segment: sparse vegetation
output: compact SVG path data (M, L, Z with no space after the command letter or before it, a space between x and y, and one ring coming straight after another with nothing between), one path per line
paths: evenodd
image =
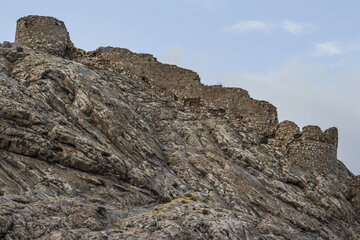
M202 214L206 215L210 212L206 209L203 209L202 212Z
M106 208L105 208L101 206L99 208L98 206L97 213L100 214L102 216L104 216L107 211Z
M325 208L326 206L322 201L319 201L315 202L315 206L316 205L320 207Z
M166 196L161 196L159 199L160 202L164 204L165 203L171 202L171 198L170 198Z
M48 187L49 185L50 187L50 182L48 178L44 178L42 182L40 183L43 185Z
M88 118L87 121L88 123L93 124L94 122L92 119Z
M79 240L77 239L81 239L81 235L79 234L75 234L74 237L74 239Z
M191 199L192 201L196 201L197 199L197 197L195 193L191 192L186 192L184 195L185 197Z
M264 136L263 135L260 139L260 144L268 144L268 137Z
M187 192L183 195L186 197L190 198L194 195L192 193L188 192Z
M43 81L39 81L38 80L37 85L41 87L42 86L45 84Z
M110 157L111 155L111 153L104 151L100 154L102 154L102 156L106 157Z

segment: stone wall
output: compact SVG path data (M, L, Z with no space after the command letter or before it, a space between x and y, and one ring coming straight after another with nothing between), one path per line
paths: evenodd
M255 100L250 97L247 91L239 88L226 88L219 86L208 86L201 83L199 75L193 71L181 68L174 65L165 64L158 62L156 58L148 54L140 54L134 53L126 49L108 47L104 48L100 48L95 51L85 53L76 60L85 64L90 64L97 61L112 68L120 72L125 72L135 79L143 81L162 93L166 93L176 100L182 102L185 107L190 107L194 110L202 111L219 116L227 117L237 125L244 126L250 130L254 130L262 135L269 136L273 135L278 124L276 108L268 102Z
M247 91L239 88L225 88L218 86L207 86L201 83L199 75L195 72L178 67L174 65L165 64L158 62L156 58L148 54L136 54L126 49L109 47L101 48L91 52L85 52L79 49L75 49L70 39L69 35L63 22L51 17L31 16L27 16L18 20L16 34L16 42L20 42L35 49L45 51L52 54L64 57L69 57L79 62L90 65L98 61L103 65L120 73L125 72L135 79L139 79L150 85L158 91L169 95L177 101L182 103L185 107L191 107L193 110L204 111L217 116L221 116L229 118L234 121L235 125L244 126L250 130L254 130L263 135L269 136L273 134L278 123L276 108L268 102L255 100L250 97Z
M318 126L308 126L303 128L302 133L295 123L288 121L278 124L276 108L268 102L255 100L250 97L247 91L239 88L226 88L219 86L208 86L201 83L199 75L195 72L172 65L160 63L156 58L148 54L138 54L122 48L103 47L91 52L87 52L74 48L63 22L51 17L28 16L18 20L16 35L16 40L38 50L42 50L57 55L71 57L76 61L95 68L102 67L107 70L111 70L118 74L124 74L132 79L143 82L145 86L152 88L158 93L165 95L183 105L184 110L197 111L206 114L229 119L236 126L241 126L269 138L269 143L279 147L284 154L293 162L306 170L316 169L325 174L338 174L339 171L343 171L343 167L339 165L337 158L337 145L338 137L336 128L331 128L323 132Z
M64 23L52 17L32 16L25 16L27 17L20 18L17 22L17 27L16 31L15 42L20 42L34 49L41 50L45 51L51 54L57 55L65 58L74 47L70 39L69 34Z
M293 162L305 170L310 171L315 170L320 173L325 174L332 174L338 176L347 176L348 174L346 168L337 159L338 133L337 128L333 127L323 131L317 126L303 126L302 133L296 124L290 121L282 121L279 125L276 131L275 138L270 139L270 143L280 148L283 153Z

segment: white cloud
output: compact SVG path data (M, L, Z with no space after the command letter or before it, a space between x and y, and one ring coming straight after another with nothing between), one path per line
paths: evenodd
M224 31L234 33L250 31L270 31L272 27L272 26L264 22L260 21L241 21L235 24L224 28Z
M360 102L358 95L358 89L360 89L360 70L355 66L348 69L336 70L332 69L325 65L318 65L316 66L296 61L288 61L281 66L275 71L264 74L257 74L242 72L230 75L220 75L210 77L211 82L216 82L220 81L223 85L230 87L240 87L249 91L250 95L257 99L263 99L269 101L278 108L279 118L282 121L287 119L295 122L301 127L311 124L318 125L324 130L335 125L339 130L339 152L338 156L349 168L353 173L360 174L360 162L357 160L360 155L360 138L360 127L359 129L360 115L358 109Z
M317 43L315 46L315 50L313 55L318 56L334 56L343 54L344 52L342 48L339 43L333 42L325 42L321 43Z
M358 41L349 42L345 42L327 41L329 42L316 43L313 51L311 55L316 56L336 56L343 55L355 52L359 52L360 50L360 42Z
M314 25L306 23L297 23L287 20L282 22L281 27L284 30L294 35L300 35L306 33L311 29L314 28Z
M298 23L291 21L287 20L283 21L280 23L269 23L262 21L257 21L253 20L251 21L241 21L237 23L226 27L222 29L226 32L233 33L238 33L251 31L255 31L270 32L274 30L282 30L294 35L299 35L304 34L308 32L315 27L314 26L314 25L306 23Z

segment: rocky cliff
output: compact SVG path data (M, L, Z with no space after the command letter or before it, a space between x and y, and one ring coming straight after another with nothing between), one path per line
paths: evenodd
M126 49L107 47L88 52L75 48L63 22L51 17L30 16L18 19L15 43L3 42L0 47L0 238L9 239L247 239L360 239L360 178L352 175L337 158L337 128L322 131L318 126L307 126L301 130L295 123L288 121L278 123L276 108L268 102L252 99L246 90L203 85L195 72L159 62L151 55L133 53Z

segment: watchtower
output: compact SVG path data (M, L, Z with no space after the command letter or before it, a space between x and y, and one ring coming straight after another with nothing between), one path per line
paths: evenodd
M70 37L65 25L64 22L52 17L30 15L19 19L17 22L17 27L16 31L15 42L20 42L36 50L40 50L45 51L51 54L56 55L63 57L68 56L71 50L74 49L74 46L70 39Z

